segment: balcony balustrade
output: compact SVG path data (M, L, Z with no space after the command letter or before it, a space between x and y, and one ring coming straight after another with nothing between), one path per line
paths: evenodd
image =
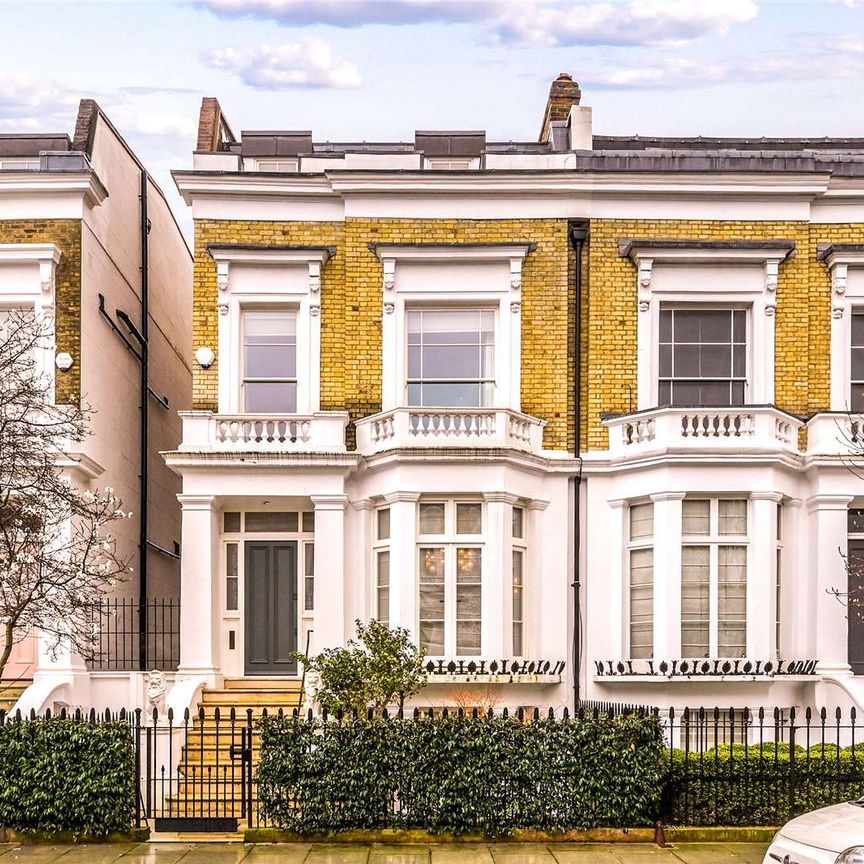
M746 406L731 408L659 408L607 419L603 422L609 430L609 448L612 458L623 459L638 458L649 454L673 451L709 454L717 452L738 453L781 452L791 454L798 454L798 431L803 425L800 420L772 406Z
M344 412L323 412L307 415L274 414L264 415L241 414L237 415L217 414L207 411L180 412L183 422L183 441L179 448L180 452L265 452L276 453L299 452L346 452L345 437L348 415Z
M852 413L826 412L813 416L807 424L807 456L850 456L864 455L864 415Z
M357 445L360 452L368 455L396 448L508 448L537 453L542 452L545 421L508 409L462 409L400 408L367 417L357 422Z

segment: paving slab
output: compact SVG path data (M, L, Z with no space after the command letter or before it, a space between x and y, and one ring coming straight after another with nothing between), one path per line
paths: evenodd
M558 864L621 864L623 852L615 853L619 847L614 847L608 844L592 844L572 843L570 844L552 844L548 847Z
M531 844L522 843L518 844L494 844L489 847L495 864L556 864L556 860L545 844Z
M60 844L47 846L43 845L32 845L12 844L12 848L4 857L4 862L27 862L27 864L52 864L67 852L75 848L71 845Z
M142 843L124 855L118 864L176 864L190 851L198 844L192 843Z
M426 845L413 846L376 844L371 847L368 858L368 864L430 864L430 847Z
M431 846L431 864L493 864L492 854L486 844L452 844L452 845Z
M756 843L689 843L675 846L673 851L677 859L685 864L712 864L719 861L726 862L730 864L762 864L767 845Z
M304 864L312 847L312 844L294 843L283 843L281 844L261 844L253 846L249 856L245 859L244 864L283 864Z
M336 844L331 845L313 845L308 854L304 864L367 864L370 848L369 846L342 845Z
M229 843L203 843L193 845L180 860L181 864L238 864L246 859L251 852L251 847L243 844Z

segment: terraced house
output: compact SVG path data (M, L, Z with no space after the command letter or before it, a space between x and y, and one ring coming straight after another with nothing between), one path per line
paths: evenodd
M855 467L864 376L864 142L855 140L661 139L596 135L576 82L564 74L552 83L537 142L491 142L482 131L417 131L409 142L329 143L306 131L233 131L215 98L203 100L193 168L174 173L195 220L194 402L183 418L182 443L164 456L183 481L182 639L175 705L195 704L197 690L300 675L292 651L342 645L358 617L408 628L428 655L430 682L418 704L564 705L585 699L663 705L863 705L864 640L858 616L841 601L860 590L855 564L864 548L864 490Z
M38 349L37 368L52 379L56 404L84 403L93 409L89 436L64 460L63 469L70 482L84 488L113 488L133 517L116 526L117 551L134 569L100 610L94 610L94 651L85 659L61 648L56 655L47 649L48 641L35 632L17 645L0 684L0 709L16 702L23 711L51 708L141 704L144 700L144 670L176 664L177 629L169 619L178 614L180 513L176 499L179 483L158 455L180 435L176 409L191 399L191 256L165 198L136 155L93 100L81 100L73 134L13 133L0 135L0 318L18 309L52 322L55 344ZM164 617L159 623L147 609L158 608ZM165 632L156 653L155 631Z

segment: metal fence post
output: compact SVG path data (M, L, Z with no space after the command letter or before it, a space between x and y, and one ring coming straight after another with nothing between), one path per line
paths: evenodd
M796 785L797 778L796 775L795 730L795 709L793 706L790 710L789 747L790 745L789 762L788 793L788 805L790 817L794 815L796 809L795 805Z

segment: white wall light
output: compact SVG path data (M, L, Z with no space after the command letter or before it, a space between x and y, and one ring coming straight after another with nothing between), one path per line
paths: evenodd
M205 345L196 349L195 356L198 363L202 368L207 369L211 366L214 361L215 357L213 350Z

